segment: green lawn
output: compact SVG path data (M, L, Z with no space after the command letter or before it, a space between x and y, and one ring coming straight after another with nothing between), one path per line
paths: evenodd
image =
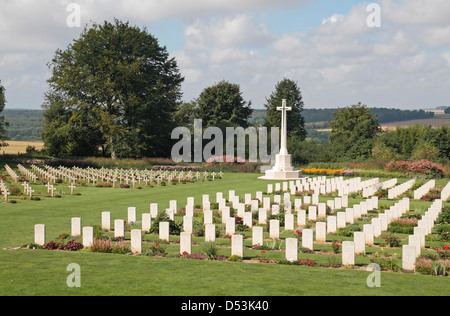
M47 241L54 240L62 233L70 233L70 222L72 217L81 217L83 226L101 225L101 211L111 211L111 219L126 219L128 206L137 206L137 219L144 213L148 213L150 203L159 203L160 210L169 207L169 200L178 200L178 207L184 207L188 196L193 196L196 204L201 204L202 194L210 194L210 200L215 201L215 192L223 192L227 198L229 189L235 189L237 196L266 190L267 181L257 180L258 174L227 174L221 180L138 189L124 189L81 187L74 189L80 196L71 196L67 186L59 186L57 192L63 192L62 198L48 198L45 186L31 185L40 201L21 200L15 197L17 204L0 204L0 217L2 228L0 234L0 295L45 296L50 295L133 295L170 296L255 296L350 295L450 295L450 278L390 272L381 272L381 288L370 288L365 284L370 272L365 272L365 266L370 262L368 257L357 257L357 268L333 268L218 261L204 261L171 257L165 258L80 252L67 252L40 250L13 249L34 241L34 224L45 224L47 229ZM65 282L71 272L65 271L70 263L77 263L81 269L81 288L69 288ZM300 254L299 258L310 258L326 264L329 256L320 253L321 249L332 249L328 245L318 245L314 254ZM220 238L216 241L221 244L220 253L229 256L230 252L225 238ZM284 252L268 251L267 256L276 259L283 259ZM157 235L146 235L144 248L157 240ZM244 257L253 258L259 251L245 248ZM193 251L201 251L202 238L198 237ZM168 252L177 252L178 245L167 245ZM430 205L422 202L412 202L413 207ZM380 248L375 247L367 250L371 255ZM292 232L283 232L282 238L289 236ZM446 184L448 180L441 180L438 185ZM386 250L394 253L401 248ZM176 240L178 236L171 236L171 240ZM359 202L351 199L350 204Z

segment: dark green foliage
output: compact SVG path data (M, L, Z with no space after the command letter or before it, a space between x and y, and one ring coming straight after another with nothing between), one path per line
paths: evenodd
M334 118L330 123L332 130L330 136L331 148L335 155L339 157L353 159L370 157L372 153L373 140L380 131L380 126L375 116L372 114L370 109L360 103L359 103L350 107L340 109L335 113L333 114Z
M277 107L282 107L282 99L286 99L287 106L292 108L292 111L289 111L287 115L287 127L289 136L292 137L296 136L299 140L304 140L306 137L305 123L304 118L301 113L304 105L301 92L296 82L286 78L276 84L275 89L266 100L266 104L264 106L266 109L266 121L265 125L268 127L281 127L281 111L277 111Z
M150 230L151 233L159 233L159 222L169 222L169 233L172 235L180 235L181 229L183 228L179 224L172 220L171 220L161 213L158 217L152 220L152 224Z
M418 159L422 159L426 158L429 160L441 159L450 160L450 128L447 126L442 126L439 128L433 128L425 126L416 125L409 127L400 127L395 130L381 133L377 139L377 142L392 150L394 154L400 158L407 159L414 156Z
M10 126L9 125L9 123L5 121L5 120L4 116L0 116L0 149L2 146L2 141L6 139L6 134L7 132L6 127ZM5 97L5 89L1 84L1 80L0 83L0 114L2 113L5 107L6 102Z
M165 47L160 46L157 39L144 30L116 20L112 23L106 22L102 25L93 24L91 28L85 28L79 39L75 40L65 51L57 50L55 56L49 65L52 75L49 80L50 88L45 97L43 139L50 154L62 156L67 155L83 156L95 154L101 146L103 155L111 155L111 157L158 157L169 156L171 147L170 134L175 125L173 114L177 109L181 95L180 85L184 79L180 76L175 59L170 59Z
M12 140L41 140L40 134L43 129L43 114L42 110L15 110L5 109L3 113L6 121L8 121L9 125L7 132L8 138Z
M197 105L196 109L198 118L203 120L203 128L212 126L221 128L222 129L226 127L248 127L248 119L252 113L251 102L246 102L242 97L242 93L238 84L233 84L223 80L213 86L205 88L196 101Z

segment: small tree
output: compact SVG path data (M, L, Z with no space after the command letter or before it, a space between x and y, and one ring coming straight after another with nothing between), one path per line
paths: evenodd
M302 100L302 95L297 83L292 80L286 78L276 84L275 89L271 94L269 98L266 98L266 104L264 105L266 109L266 127L281 127L281 112L276 109L282 105L282 100L286 98L287 106L292 107L292 111L289 112L287 116L287 127L289 136L297 136L300 140L304 140L307 134L305 128L304 118L301 114L304 104Z
M330 125L332 128L330 139L333 150L338 157L343 157L353 159L361 157L366 158L371 155L375 136L381 131L381 129L376 116L372 115L371 110L365 105L359 103L346 108L342 108L333 114L334 120L330 121Z
M7 132L6 127L10 126L9 125L9 123L5 121L5 120L4 116L0 116L0 148L5 145L3 142L6 138L6 134ZM0 83L0 114L1 114L5 107L6 102L5 97L5 89L1 84L1 80Z
M223 80L220 82L210 87L205 88L197 100L197 108L198 118L203 119L203 127L208 127L213 126L221 128L228 127L248 127L248 120L252 114L251 101L247 102L243 99L242 94L240 90L240 86Z

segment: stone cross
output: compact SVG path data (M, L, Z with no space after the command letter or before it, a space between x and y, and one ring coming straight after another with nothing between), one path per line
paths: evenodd
M44 186L47 187L47 192L48 194L50 190L50 186L51 186L49 182Z
M9 193L8 190L4 190L3 194L4 196L5 203L8 203L8 195L10 195L10 191Z
M72 183L69 187L71 190L71 195L75 194L74 193L74 188L75 188L77 187L73 184Z
M281 111L282 112L281 117L281 137L280 154L288 155L287 148L287 116L286 112L292 110L292 107L287 107L286 105L286 101L284 98L282 102L282 107L277 107L277 111Z

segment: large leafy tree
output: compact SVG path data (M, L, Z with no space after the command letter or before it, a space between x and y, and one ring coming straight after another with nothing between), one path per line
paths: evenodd
M252 113L251 102L247 102L243 99L239 84L234 84L226 81L222 81L214 85L206 88L205 88L196 101L197 101L197 114L198 118L202 119L204 127L208 127L213 126L221 128L226 127L248 127L248 120Z
M144 30L115 19L114 23L106 22L102 25L93 24L91 28L86 27L78 39L68 46L66 50L58 50L49 65L53 76L48 80L50 87L44 105L45 128L42 135L46 145L54 154L79 155L89 155L99 147L103 148L103 153L116 157L169 156L171 147L170 134L175 125L173 114L179 106L181 95L180 86L184 79L180 74L175 59L169 57L165 47L161 47L156 38Z
M304 118L301 113L303 109L304 104L302 100L302 96L301 91L296 82L290 79L285 78L276 84L275 89L271 94L269 98L266 98L266 104L264 105L266 109L266 127L281 127L281 111L277 111L277 107L282 107L282 100L285 99L288 107L292 107L292 110L287 113L287 128L289 136L301 141L306 138L306 134Z
M333 114L334 118L330 123L332 130L330 136L329 135L333 152L337 158L347 158L351 159L362 158L366 158L371 155L375 137L381 130L380 125L375 115L372 115L371 110L365 105L359 103L346 108L341 108Z
M0 148L4 145L3 141L6 139L6 135L7 131L6 132L6 127L8 127L8 123L5 120L4 116L0 116ZM5 97L5 89L1 84L1 80L0 83L0 114L1 114L5 107L6 102Z

